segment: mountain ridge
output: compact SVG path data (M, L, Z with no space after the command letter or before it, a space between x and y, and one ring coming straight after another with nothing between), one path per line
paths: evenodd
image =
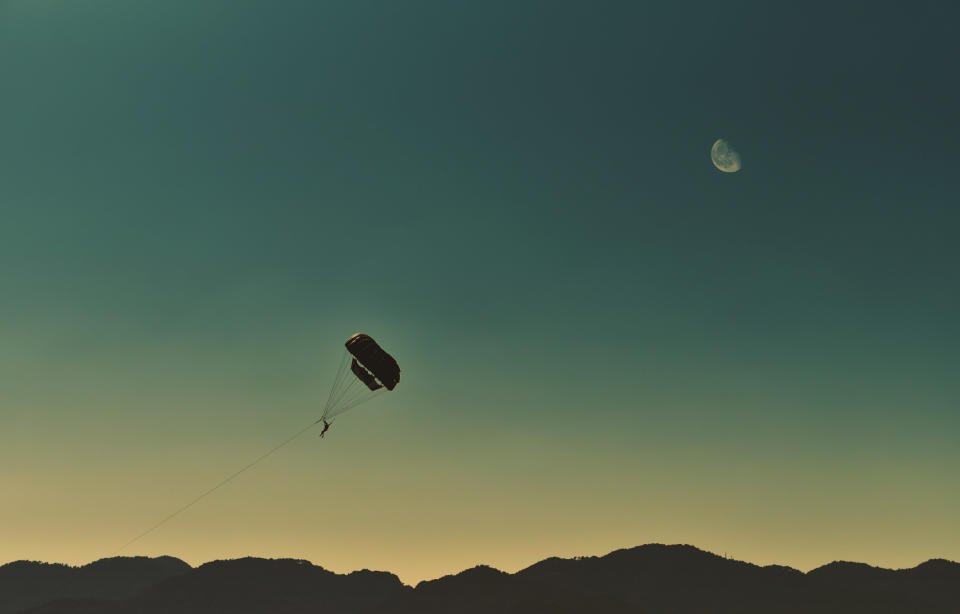
M176 557L110 557L78 567L33 561L15 561L0 566L0 614L155 614L172 611L188 614L214 611L289 614L306 611L351 614L423 614L447 612L594 612L601 614L628 612L763 612L939 612L960 611L960 563L936 557L907 569L889 569L847 561L834 561L805 573L785 565L760 565L731 559L684 544L648 544L615 550L602 556L549 557L510 574L485 564L408 586L393 573L364 569L340 575L304 559L248 557L210 561L194 568Z

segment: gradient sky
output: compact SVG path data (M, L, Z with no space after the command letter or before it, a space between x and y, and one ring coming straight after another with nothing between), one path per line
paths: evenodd
M349 335L364 330L398 358L404 373L397 390L340 418L325 441L306 435L121 553L176 556L193 564L246 555L305 558L333 570L386 569L410 583L484 563L512 571L551 555L590 555L649 542L687 543L749 561L811 568L839 558L903 568L936 556L960 560L960 401L959 174L956 9L951 2L887 3L437 1L0 0L0 562L23 559L85 563L111 554L131 538L317 417ZM743 156L743 171L722 175L709 162L710 145L722 136Z

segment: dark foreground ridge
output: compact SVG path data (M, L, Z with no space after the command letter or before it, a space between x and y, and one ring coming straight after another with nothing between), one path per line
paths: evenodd
M149 614L172 613L290 614L299 613L338 614L554 613L633 614L656 613L779 614L939 613L960 612L960 563L934 558L911 569L889 570L859 563L835 562L805 573L788 567L758 565L724 558L686 545L651 544L612 552L602 557L549 558L511 575L483 565L409 588L391 573L364 570L343 575L331 572L303 560L249 558L211 562L194 568L174 557L104 559L79 568L62 565L20 561L0 566L0 614Z

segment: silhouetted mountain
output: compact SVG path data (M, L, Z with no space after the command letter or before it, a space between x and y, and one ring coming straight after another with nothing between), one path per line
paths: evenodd
M216 612L285 614L309 611L332 612L367 612L387 599L409 589L393 574L365 570L343 575L336 574L303 560L246 558L237 560L212 562L200 566L191 573L169 579L143 592L128 603L123 612L177 612L183 614Z
M116 557L97 561L81 567L26 561L18 561L0 566L0 614L12 614L55 599L66 599L87 602L98 599L124 599L167 578L191 570L187 563L172 557Z
M309 611L321 614L473 614L486 613L523 614L588 612L597 614L656 613L769 614L949 613L960 612L960 564L936 558L908 570L889 570L858 563L834 562L804 574L786 566L761 566L724 558L689 546L652 544L613 552L601 557L549 558L511 575L484 565L409 587L392 574L365 570L341 576L302 560L249 558L207 563L193 570L177 559L111 559L86 566L100 572L112 569L118 574L108 586L102 575L90 575L99 582L71 593L85 598L55 601L30 610L31 614L152 614L171 613L290 614ZM64 567L32 563L17 563L0 567L0 587L15 587L14 576L35 589L40 585L28 577L63 571ZM160 561L169 574L144 587L143 561ZM120 590L121 583L139 582L139 589ZM137 573L129 561L140 561Z
M917 580L940 580L950 582L960 582L960 563L955 562L942 559L932 559L920 564L916 567L902 572L907 576Z
M546 584L526 579L517 574L508 574L486 566L479 566L460 573L435 580L420 582L414 591L400 596L376 612L380 614L423 614L455 612L466 614L475 614L495 612L509 614L550 612L560 614L579 612L594 612L606 614L617 614L628 612L643 613L622 600L605 594L592 594L576 584Z

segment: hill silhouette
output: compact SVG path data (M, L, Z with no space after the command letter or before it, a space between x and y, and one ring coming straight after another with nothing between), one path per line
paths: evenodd
M0 614L9 614L23 611L27 608L56 599L89 600L93 598L118 600L127 598L169 577L191 571L191 566L181 560L171 557L124 557L98 560L82 567L27 561L18 561L0 566Z
M935 558L910 569L890 570L853 562L834 562L806 573L784 566L762 566L729 559L685 545L651 544L612 552L602 557L550 558L512 574L483 565L409 587L391 573L365 570L339 575L303 560L246 558L211 562L194 568L172 557L104 559L80 568L22 561L0 566L0 614L138 614L183 613L290 614L306 612L329 614L497 613L518 614L591 612L596 614L647 613L740 613L824 614L960 612L960 563Z

